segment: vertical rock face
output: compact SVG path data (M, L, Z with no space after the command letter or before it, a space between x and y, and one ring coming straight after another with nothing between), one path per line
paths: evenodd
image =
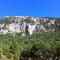
M59 31L60 23L59 24L60 20L59 19L51 18L41 18L37 17L33 18L35 17L25 16L16 16L10 17L12 16L7 16L3 18L4 19L0 21L1 22L2 21L3 21L2 25L0 22L0 27L2 29L5 27L8 27L10 31L20 32L30 34L30 35L33 34L33 31L38 32L50 32L48 31L52 32L57 30L58 29ZM26 23L28 26L28 28L26 28ZM7 29L8 28L6 28L6 29Z
M57 19L55 22L55 31L60 32L60 19Z

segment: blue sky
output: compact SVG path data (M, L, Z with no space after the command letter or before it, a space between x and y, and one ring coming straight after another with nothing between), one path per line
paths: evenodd
M49 17L60 17L60 0L0 0L0 17L5 16L35 16L46 17L44 16Z

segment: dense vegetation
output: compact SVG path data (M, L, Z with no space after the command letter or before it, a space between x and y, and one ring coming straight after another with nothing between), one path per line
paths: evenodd
M24 37L17 35L14 37L7 35L0 36L0 59L5 60L9 60L7 59L12 60L21 60L25 59L28 60L26 59L33 60L47 60L48 59L53 60L57 59L58 60L60 57L60 33L52 32L53 33L49 32L45 32L45 33L34 34L30 36L24 36ZM4 58L2 57L5 56Z

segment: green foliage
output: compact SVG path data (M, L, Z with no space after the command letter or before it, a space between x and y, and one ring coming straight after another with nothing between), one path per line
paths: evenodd
M34 34L30 36L23 36L25 37L17 35L16 36L12 38L12 36L6 36L8 35L4 36L6 35L1 36L4 38L0 38L0 53L1 53L7 57L8 59L15 60L19 60L21 58L21 54L24 52L25 52L28 54L29 53L29 55L33 57L33 55L37 56L46 55L48 51L49 52L54 53L60 52L60 33L52 32L46 32L44 33ZM30 60L31 60L31 59L30 58ZM27 53L27 52L28 52L28 53Z

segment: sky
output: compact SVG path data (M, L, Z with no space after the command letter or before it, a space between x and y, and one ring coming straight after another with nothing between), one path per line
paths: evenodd
M41 17L60 17L60 0L0 0L0 17L7 16L28 16Z

